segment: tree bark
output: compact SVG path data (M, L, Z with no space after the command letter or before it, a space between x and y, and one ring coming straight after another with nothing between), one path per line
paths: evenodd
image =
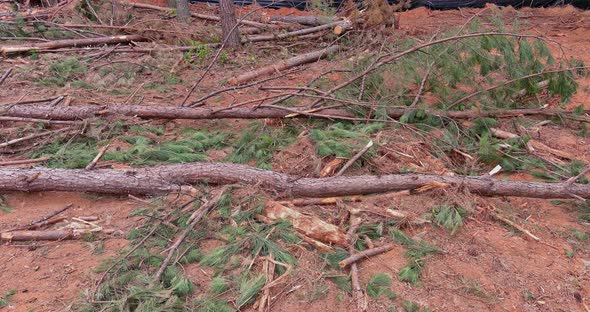
M224 42L226 42L226 46L233 48L240 46L241 43L234 9L233 0L219 0L220 14L220 19L223 37Z
M62 240L74 238L76 237L73 232L74 231L63 229L65 230L55 230L33 231L17 231L1 233L0 236L1 240L10 241L29 241L50 240L48 241Z
M188 24L190 20L191 15L187 0L175 0L176 4L176 16L179 21L180 22Z
M259 108L255 109L247 108L234 108L220 111L210 108L194 108L171 106L118 105L106 106L89 105L71 106L27 105L4 105L0 107L0 114L4 117L13 117L58 120L64 121L81 120L103 116L104 117L112 116L117 117L125 116L152 119L220 119L234 118L245 119L284 118L285 116L293 113L293 109L269 108ZM341 110L327 109L320 112L323 114L328 114L335 117L355 117L351 113ZM302 115L300 117L306 117Z
M332 53L337 52L339 48L338 44L324 49L296 56L286 60L248 72L232 78L228 82L229 85L237 85L245 83L261 76L266 75L293 67L308 63L317 61L322 58L323 58Z
M10 46L0 46L0 54L9 54L56 49L71 47L80 47L121 43L127 43L133 41L145 41L146 39L139 35L119 35L117 36L113 36L94 38L72 39L50 41L48 42L36 43L28 45Z
M538 198L571 198L575 196L590 199L590 185L569 183L552 183L498 180L490 177L456 176L446 176L422 174L400 174L376 176L365 175L361 176L347 176L324 178L299 178L275 172L238 164L220 163L195 163L191 164L170 165L133 169L104 169L89 171L82 169L61 169L39 168L26 169L10 168L0 168L0 191L68 191L122 194L160 194L178 191L184 186L199 183L256 185L278 192L285 197L325 197L370 194L416 189L434 183L457 187L465 187L474 193L486 196L514 196Z
M226 119L230 118L245 119L282 118L288 115L292 115L298 109L294 107L282 109L278 107L240 108L233 108L220 111L212 108L195 108L170 106L120 105L105 106L89 105L67 106L33 105L19 105L5 104L0 106L0 120L8 118L36 118L38 123L42 120L63 121L74 121L97 117L120 116L160 119ZM565 115L575 117L584 122L583 116L574 116L571 111L552 109L513 109L511 110L474 111L448 111L426 110L426 113L434 116L458 119L470 119L484 117L504 118L528 115L556 116ZM329 118L337 119L342 118L355 118L353 114L345 110L333 109L325 109L317 112L317 114L306 114L302 111L300 118ZM398 118L414 108L401 109L392 109L388 111L390 118Z

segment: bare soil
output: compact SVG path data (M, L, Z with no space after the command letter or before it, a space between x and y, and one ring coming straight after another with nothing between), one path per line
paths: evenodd
M495 206L510 213L542 240L538 243L488 217L485 213L471 215L458 233L452 236L434 225L407 230L409 235L426 241L442 249L443 253L428 257L420 285L413 287L396 279L397 273L408 262L401 247L359 263L363 286L375 273L387 273L394 277L392 289L401 299L414 301L437 311L587 311L579 298L590 298L590 243L576 241L573 230L590 233L590 224L581 222L569 204L558 205L546 200L519 198L474 198L479 207ZM13 210L0 213L0 229L6 229L45 216L69 203L75 206L62 214L67 217L98 216L100 226L122 231L121 236L106 236L92 242L77 240L28 244L11 243L0 246L0 295L11 289L18 291L10 299L5 311L67 311L75 301L82 300L97 278L94 269L104 260L117 255L127 244L124 235L143 221L139 218L129 218L130 212L142 204L131 198L69 193L4 194ZM559 43L552 51L563 50L568 57L576 57L590 65L590 11L580 11L571 7L527 9L501 8L500 12L505 20L523 22L528 33L546 36ZM321 273L317 268L324 265L313 249L293 248L292 252L298 259L298 268L289 283L272 290L279 296L272 306L272 311L339 311L352 309L351 298L338 298L339 290L334 284L324 280L326 289L317 294ZM46 54L36 61L23 57L2 59L0 73L11 67L18 68L14 76L6 81L0 90L1 102L12 102L22 97L41 98L67 93L72 99L71 105L91 102L102 104L124 102L128 95L115 95L98 90L77 89L72 87L48 88L33 83L50 61L64 56L57 54ZM437 31L462 25L474 14L489 14L489 9L466 9L451 11L432 11L422 8L401 13L399 36L424 38ZM418 171L445 174L444 165L421 149L419 139L405 137L403 133L391 133L387 147L415 157L396 156L379 158L373 165L382 173L394 173L409 166ZM354 206L379 212L391 207L419 216L429 212L439 199L434 195L398 196L371 196ZM303 139L275 155L272 162L274 170L292 174L313 175L321 160L313 159L310 144ZM590 145L587 139L573 134L573 130L551 124L544 127L536 139L554 148L566 151L590 165ZM267 62L280 58L272 47L268 53L247 50L235 53L240 65L216 66L200 88L200 95L219 88L219 83L242 71L260 66L262 62L251 61L253 55ZM141 90L142 105L158 105L179 103L187 90L203 69L182 68L182 84L170 86L166 93L155 90ZM323 71L337 67L337 62L324 60L275 81L275 85L303 85ZM117 55L101 61L97 65L115 60L145 64L168 62L171 66L182 56L176 55ZM231 128L238 130L247 125L246 121L225 120L221 121L181 121L167 123L168 128L187 126L218 129ZM590 78L583 78L568 108L581 105L590 110ZM193 264L184 268L198 288L208 284L212 273ZM124 90L132 91L149 78L138 72L139 79L128 82L113 80ZM312 211L327 218L337 219L337 207L307 207ZM241 101L272 94L268 91L234 93ZM369 311L387 311L388 300L369 300ZM225 94L220 100L209 99L207 105L224 107L236 100ZM513 174L512 179L531 179L527 174ZM104 240L104 253L95 252L100 240ZM210 6L194 5L193 9L214 11ZM223 158L224 153L209 155L211 161ZM563 250L575 250L575 256L569 258ZM298 11L282 10L286 14L305 14ZM2 155L0 160L10 159L11 155ZM96 76L94 84L105 78ZM135 68L127 63L125 70Z

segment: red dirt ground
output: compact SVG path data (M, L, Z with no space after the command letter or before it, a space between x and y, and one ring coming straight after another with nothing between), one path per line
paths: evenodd
M412 287L393 278L392 290L401 298L417 302L437 311L585 311L585 306L574 297L590 298L590 248L587 241L580 247L572 236L573 229L589 234L590 224L581 223L567 205L556 205L546 200L519 198L477 198L482 207L492 204L520 221L540 238L542 243L530 240L482 214L476 214L467 220L464 228L452 237L439 228L430 226L412 229L407 233L441 248L444 253L427 258L420 287ZM0 295L13 288L16 292L5 311L68 311L72 303L81 299L97 278L93 270L105 259L117 255L127 242L123 237L104 237L104 253L94 256L92 243L73 241L42 243L34 245L5 244L0 246ZM127 198L66 193L45 193L31 194L13 193L5 194L13 211L9 213L0 212L0 229L6 229L46 215L72 202L74 206L62 215L69 217L84 216L99 216L98 225L119 230L125 234L142 221L128 216L140 203ZM518 20L525 24L528 33L546 36L560 43L567 56L574 56L590 64L590 11L580 11L570 7L540 9L499 9L506 21ZM272 311L338 311L351 309L350 298L338 299L338 289L331 282L325 282L329 292L311 303L308 296L317 284L321 274L316 269L322 265L315 252L301 248L292 251L298 258L299 267L285 289L292 291L273 304ZM489 14L489 10L465 9L458 11L431 11L423 8L401 13L401 33L405 36L423 37L438 30L463 25L474 13ZM356 205L361 208L383 211L388 208L403 210L418 216L426 213L440 198L425 195L398 197L384 195L371 197ZM569 152L586 163L590 163L590 143L561 127L551 125L544 127L538 139L549 146ZM360 263L359 267L363 285L376 273L387 273L394 277L407 262L400 247ZM301 142L275 157L275 170L286 172L314 170L307 163L301 167L293 165L298 153L305 154L306 144ZM47 91L37 87L23 90L27 83L23 80L6 82L0 95L7 100L14 100L27 93L32 97L40 95L49 96ZM276 81L287 84L305 82L332 65L328 60L309 65L307 70ZM581 104L590 109L590 78L580 80L579 90L567 107L571 108ZM240 121L181 122L186 125L237 127L246 123ZM185 269L198 285L208 283L206 275L192 264ZM204 85L204 89L215 89L217 82L230 76L232 72L214 72ZM76 102L98 97L85 90L60 90L54 93L70 92ZM155 91L145 92L145 103L161 103L163 97ZM387 311L387 302L371 301L369 311ZM423 159L424 171L441 170L439 164ZM167 101L177 102L183 92L165 94ZM563 249L570 250L577 246L574 258L567 257ZM186 90L192 80L188 77L178 90ZM291 14L292 9L272 13ZM326 216L336 213L324 207ZM250 94L241 94L244 98L255 97ZM399 167L391 167L391 172L397 172ZM233 100L227 97L221 103ZM28 60L15 60L13 64Z

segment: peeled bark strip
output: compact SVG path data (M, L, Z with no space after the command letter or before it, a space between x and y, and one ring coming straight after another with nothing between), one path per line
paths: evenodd
M278 71L284 70L289 68L316 61L338 51L339 47L337 44L324 49L296 56L286 60L248 72L230 79L228 83L230 85L237 85L245 83L264 75L268 75Z
M1 240L10 241L34 241L47 240L51 241L68 239L75 238L73 231L68 229L64 229L62 230L57 230L35 231L17 231L1 233L0 236Z
M263 212L264 219L273 221L282 219L287 220L291 223L294 229L311 238L319 241L344 247L348 246L346 234L340 230L340 228L332 224L326 222L315 216L309 216L282 205L277 202L268 201Z
M117 36L113 36L94 38L72 39L50 41L48 42L36 43L27 45L11 46L0 46L0 54L9 54L56 49L74 47L82 47L108 44L127 43L133 41L145 41L146 39L139 35L119 35Z
M488 177L430 175L426 174L401 174L374 176L369 175L322 178L300 178L244 165L225 163L194 163L190 164L166 165L147 168L127 169L104 169L89 171L82 169L61 169L39 168L26 169L10 168L0 168L0 191L69 191L120 194L159 194L180 191L181 186L199 183L256 185L279 192L286 197L328 197L390 192L415 189L434 183L442 183L457 187L464 187L475 193L485 196L514 196L538 198L571 198L575 196L590 199L590 185L563 182L555 183L498 180Z

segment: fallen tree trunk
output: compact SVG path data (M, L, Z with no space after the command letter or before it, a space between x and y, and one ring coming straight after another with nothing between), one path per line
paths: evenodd
M261 76L270 74L293 67L308 63L313 62L325 57L330 54L338 51L339 47L337 44L324 49L296 56L286 60L245 73L235 77L231 78L228 82L229 85L237 85L245 83Z
M35 105L15 105L7 104L0 106L0 112L3 117L36 118L40 120L44 119L65 121L80 120L102 116L123 116L159 119L226 119L230 118L245 119L284 118L289 115L295 115L300 118L325 118L340 119L355 118L354 114L345 110L335 109L325 109L312 113L305 113L302 109L301 113L295 113L296 107L282 109L277 106L253 108L230 108L222 110L207 108L197 108L170 106L119 105L105 106L91 105L65 106ZM503 118L528 115L554 116L563 115L575 117L580 121L586 121L583 116L576 116L570 111L555 109L511 109L509 110L474 111L447 111L427 110L426 113L443 118L470 119L485 117ZM411 107L406 109L392 109L388 110L390 118L399 118L409 111L413 110Z
M51 41L26 45L10 46L0 46L0 54L9 54L36 51L48 50L72 47L80 47L100 45L109 44L126 43L134 41L144 41L147 39L139 35L120 35L116 36L113 36L94 38L72 39Z
M282 197L326 197L380 193L416 189L434 183L442 183L457 187L465 187L474 193L486 196L514 196L540 198L571 198L575 196L590 199L590 185L569 183L552 183L498 180L488 177L430 175L426 174L400 174L376 176L347 176L324 178L299 178L275 172L238 164L220 163L195 163L191 164L166 165L147 168L129 169L104 169L89 171L82 169L64 169L34 168L30 169L0 168L0 191L69 191L120 194L159 194L180 191L183 186L199 183L256 185L279 192Z

